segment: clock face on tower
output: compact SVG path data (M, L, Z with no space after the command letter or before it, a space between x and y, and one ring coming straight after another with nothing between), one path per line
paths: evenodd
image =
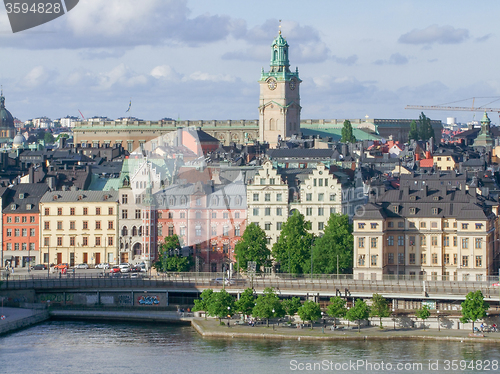
M269 89L272 90L276 89L277 85L277 83L275 79L272 78L267 81L267 82Z
M289 82L289 86L291 90L294 90L296 87L296 83L297 83L295 79L293 79Z

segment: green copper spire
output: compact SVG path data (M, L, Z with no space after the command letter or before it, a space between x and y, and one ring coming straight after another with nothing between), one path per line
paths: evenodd
M288 56L288 50L289 46L287 42L281 34L281 29L280 29L278 37L275 38L272 44L272 54L270 66L271 66L271 71L276 72L289 72L289 65L290 67Z

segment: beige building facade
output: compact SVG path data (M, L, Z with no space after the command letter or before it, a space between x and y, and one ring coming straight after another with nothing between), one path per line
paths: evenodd
M111 264L117 264L119 260L118 251L119 236L118 227L118 193L114 191L55 191L46 193L40 201L40 238L41 242L40 249L43 258L48 258L51 264L67 263L71 266L81 263L92 265L107 262Z

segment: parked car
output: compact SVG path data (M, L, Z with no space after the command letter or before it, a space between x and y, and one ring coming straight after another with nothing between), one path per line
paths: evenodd
M80 269L87 269L89 268L88 264L84 263L83 263L76 265L75 268Z
M131 267L131 270L130 271L135 273L146 272L145 268L144 268L139 265L134 265L136 266Z
M138 279L142 277L142 275L140 273L136 272L130 274L130 278L134 279Z
M110 270L110 274L120 273L121 271L120 266L118 265L113 266Z
M67 269L69 268L69 264L67 263L61 263L59 264L54 266L55 269Z
M123 273L127 273L131 271L131 267L130 264L126 263L122 263L118 265L120 269L121 272Z
M38 264L34 266L33 269L34 270L47 270L47 265L43 264Z
M95 266L96 269L109 269L110 267L109 263L100 263Z
M212 279L212 284L220 284L229 285L234 284L234 281L232 279L222 278L214 278L216 279Z

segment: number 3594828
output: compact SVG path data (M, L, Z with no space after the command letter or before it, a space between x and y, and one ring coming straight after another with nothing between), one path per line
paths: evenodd
M50 3L38 2L40 3L35 3L31 5L27 3L5 3L7 13L12 13L16 14L23 13L23 14L32 13L57 14L63 12L62 7L61 9L61 4L57 3L53 4L54 3Z

